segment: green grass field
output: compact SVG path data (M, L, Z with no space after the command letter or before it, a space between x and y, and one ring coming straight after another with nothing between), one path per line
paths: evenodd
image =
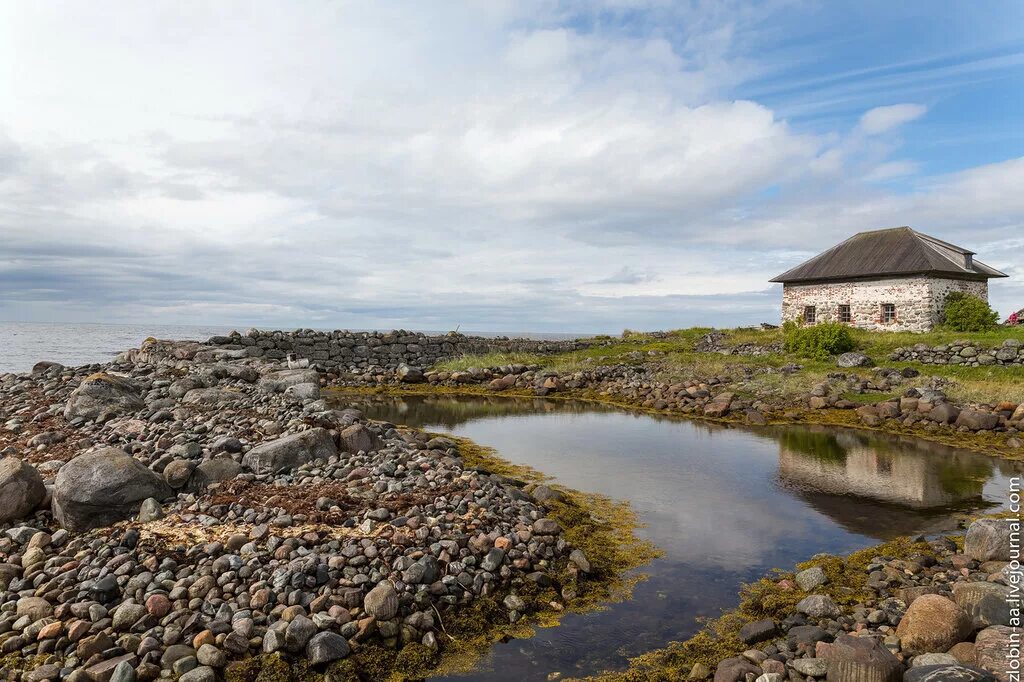
M778 368L788 364L802 364L803 371L789 375L778 372L758 372L747 382L751 390L761 389L782 395L802 392L837 369L834 362L805 359L783 352L759 356L742 356L695 352L695 345L711 328L690 328L671 331L664 337L628 331L621 337L599 339L596 345L583 350L544 356L522 353L467 356L440 363L434 369L447 371L464 370L470 367L489 367L513 364L535 364L563 372L578 371L598 366L622 363L636 364L655 363L666 379L700 378L715 375L741 373L744 368ZM1024 326L1014 327L999 327L991 331L972 333L938 330L927 333L892 333L852 330L857 350L869 356L880 366L900 368L913 367L926 376L940 376L955 382L949 392L955 399L981 401L1006 400L1024 403L1024 367L985 366L969 367L889 361L889 357L895 349L921 343L933 346L964 340L985 349L997 347L1006 339L1017 339L1024 343ZM782 329L768 330L741 328L724 330L726 346L754 343L759 345L782 344Z

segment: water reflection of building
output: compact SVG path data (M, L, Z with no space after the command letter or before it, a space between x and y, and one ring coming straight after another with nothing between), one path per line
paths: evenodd
M818 492L860 497L922 509L946 506L981 497L985 481L992 476L991 465L982 456L936 447L946 452L928 452L902 447L891 441L854 432L789 431L780 437L779 474L786 486L807 488Z
M952 526L951 508L976 509L989 506L983 499L984 483L993 476L992 461L985 456L920 441L909 443L904 440L851 431L794 429L779 432L779 482L793 491L811 507L853 532L880 539L909 534L949 530Z

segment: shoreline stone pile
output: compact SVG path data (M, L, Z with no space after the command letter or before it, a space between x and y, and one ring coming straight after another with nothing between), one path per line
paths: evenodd
M811 567L779 582L782 589L806 594L784 618L748 622L738 633L749 649L741 655L721 661L713 671L699 664L689 673L689 680L713 678L715 682L810 682L814 680L892 682L1009 682L1021 666L1019 617L1021 568L1011 564L1011 533L1019 531L1019 519L986 519L974 522L967 531L963 553L949 537L931 540L929 550L907 559L878 556L866 566L868 599L843 609L827 592L828 578L822 567Z
M526 615L531 600L518 597L544 590L563 603L573 598L576 580L585 580L590 567L585 555L566 541L563 531L528 485L467 466L453 441L366 420L357 410L336 409L319 396L323 376L314 368L294 368L261 358L226 356L201 345L153 342L108 364L73 368L42 362L28 375L0 374L0 680L128 682L158 679L209 682L258 656L282 656L326 671L366 645L414 652L429 659L445 642L438 616L457 618L459 610L480 599L496 599L512 622Z
M836 409L855 410L862 425L879 428L891 419L907 426L921 426L925 432L995 432L1008 434L1007 444L1012 448L1024 447L1018 435L1024 428L1024 404L1010 402L982 403L954 403L944 393L945 380L937 377L925 378L912 368L867 368L867 375L836 371L794 401L766 391L751 391L745 384L755 371L747 367L741 376L718 375L695 379L666 380L648 365L623 364L599 366L584 371L562 372L534 365L515 365L439 372L403 365L392 371L338 374L333 384L352 387L413 385L423 383L446 388L475 387L499 393L505 391L526 391L537 396L578 391L650 409L713 418L736 416L753 425L765 424L771 416L791 414L794 409ZM893 393L901 392L900 398L887 398L871 404L849 400L847 394ZM798 366L777 371L798 372Z

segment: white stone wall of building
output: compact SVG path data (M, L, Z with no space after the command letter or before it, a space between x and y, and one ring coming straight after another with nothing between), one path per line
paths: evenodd
M987 282L967 281L918 276L913 277L858 281L804 284L785 284L783 290L782 321L803 321L806 306L815 306L816 322L839 322L839 305L850 305L851 326L882 331L928 331L938 324L947 294L952 291L963 291L987 300ZM896 310L896 321L889 323L883 322L882 304L893 304Z
M932 304L934 316L937 321L941 319L944 309L946 296L952 292L957 291L970 294L988 302L988 281L972 281L945 279L933 279L933 286Z

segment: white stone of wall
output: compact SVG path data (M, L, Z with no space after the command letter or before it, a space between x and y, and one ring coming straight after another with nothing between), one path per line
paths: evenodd
M856 281L802 284L785 284L783 290L782 320L802 322L805 306L816 306L816 322L838 322L839 304L849 305L851 309L851 327L885 331L928 331L939 323L946 295L952 291L963 291L987 300L987 282L969 281L918 276L911 277ZM882 323L882 306L885 302L896 306L896 321L891 323Z
M933 311L936 321L940 320L944 309L946 296L951 292L958 291L975 296L988 302L988 281L973 281L946 279L934 279L932 283L932 303Z

